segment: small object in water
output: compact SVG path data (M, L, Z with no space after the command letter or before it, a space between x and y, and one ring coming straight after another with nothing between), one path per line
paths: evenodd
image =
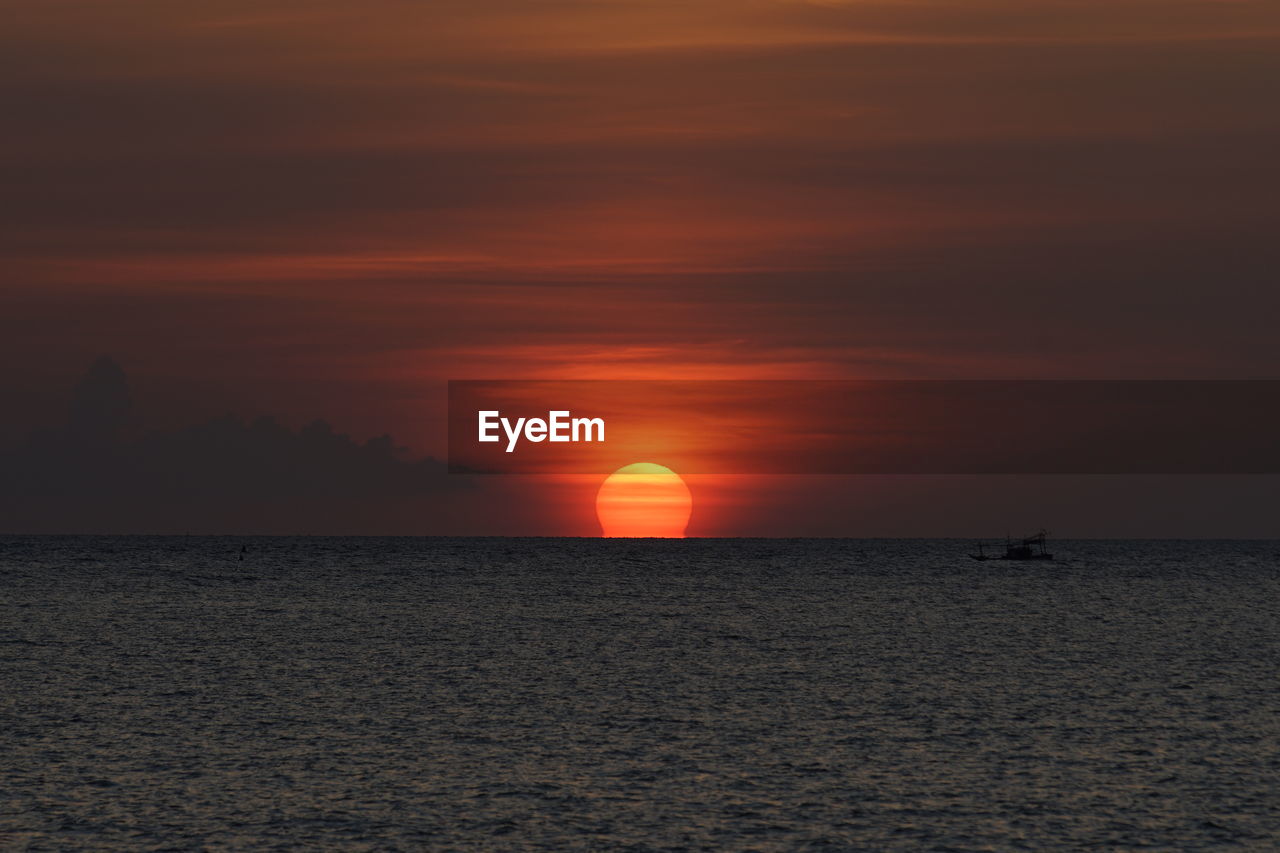
M1046 550L1046 543L1047 531L1042 529L1036 535L1025 538L1016 543L1010 539L1006 538L1006 553L1002 556L996 556L986 555L983 550L983 544L979 542L977 554L970 554L971 558L979 561L998 560L1024 561L1029 560L1053 560L1053 555Z

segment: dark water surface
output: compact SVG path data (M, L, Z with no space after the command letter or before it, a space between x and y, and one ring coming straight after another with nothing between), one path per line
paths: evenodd
M957 541L761 540L626 541L303 538L6 538L0 539L0 845L3 849L288 847L596 850L815 849L1275 848L1280 833L1280 542L1058 542L1056 564L973 563Z

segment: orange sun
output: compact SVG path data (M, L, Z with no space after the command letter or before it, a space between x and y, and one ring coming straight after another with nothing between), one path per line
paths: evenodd
M603 482L597 495L596 509L604 537L650 537L683 538L691 515L692 499L690 491L680 476L670 469L654 463L634 463L618 469Z

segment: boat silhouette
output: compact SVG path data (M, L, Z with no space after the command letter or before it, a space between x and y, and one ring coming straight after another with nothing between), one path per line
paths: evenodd
M969 555L972 559L981 561L994 560L1026 561L1031 560L1053 560L1053 554L1048 552L1046 546L1047 531L1042 529L1035 535L1018 540L1006 539L1006 551L1004 555L985 555L983 542L978 544L978 553Z

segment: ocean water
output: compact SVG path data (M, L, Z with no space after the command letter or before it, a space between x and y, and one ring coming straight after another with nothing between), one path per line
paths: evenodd
M0 849L201 849L700 850L1269 849L1280 843L1280 542L1054 542L1060 560L1049 564L975 563L961 541L479 539L11 537L0 539Z

